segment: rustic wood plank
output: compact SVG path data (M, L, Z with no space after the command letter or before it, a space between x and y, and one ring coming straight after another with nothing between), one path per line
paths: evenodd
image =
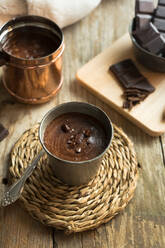
M52 229L44 226L32 219L27 212L25 212L18 203L16 203L12 205L2 209L0 209L0 247L3 248L12 248L16 247L27 248L35 247L38 248L53 248Z

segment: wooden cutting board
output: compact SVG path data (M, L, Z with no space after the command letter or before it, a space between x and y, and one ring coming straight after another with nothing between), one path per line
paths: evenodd
M136 125L147 133L152 136L158 136L165 132L165 73L161 73L153 72L147 69L138 63L135 58L133 53L132 44L130 39L129 34L126 34L118 40L112 45L100 54L94 58L77 71L76 77L81 84L116 110L131 121ZM143 101L139 104L133 107L131 111L126 110L122 108L123 100L122 96L123 90L121 86L113 75L109 70L109 66L127 58L131 58L133 60L140 71L150 82L155 88L155 92L150 95Z

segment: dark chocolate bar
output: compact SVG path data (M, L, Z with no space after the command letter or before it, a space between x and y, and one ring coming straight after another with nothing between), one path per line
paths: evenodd
M152 14L154 11L154 5L153 0L136 0L135 5L135 14L141 13L146 14Z
M123 104L123 108L125 108L131 110L133 106L139 103L144 100L147 96L155 90L155 89L149 82L139 71L135 65L132 60L128 59L123 61L122 61L114 65L110 66L109 70L110 69L122 85L124 89L124 93L123 96L125 100Z
M0 123L0 142L4 139L6 138L9 133L7 129Z

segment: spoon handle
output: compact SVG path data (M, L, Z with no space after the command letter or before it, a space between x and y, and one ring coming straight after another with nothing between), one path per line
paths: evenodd
M32 173L36 166L39 160L42 156L44 154L44 150L42 149L34 159L30 165L26 168L23 175L7 190L4 195L1 201L1 202L0 206L4 207L9 205L16 201L20 196L23 190L24 185L27 179Z

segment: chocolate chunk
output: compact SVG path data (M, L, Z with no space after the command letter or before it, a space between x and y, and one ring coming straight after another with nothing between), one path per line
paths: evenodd
M95 138L92 136L90 136L87 140L87 144L94 144L95 142Z
M81 144L83 140L84 136L84 134L82 133L78 133L75 138L75 142L78 144Z
M138 13L146 13L144 14L151 13L151 15L154 11L154 5L153 0L136 0L135 7L135 11L136 15Z
M159 18L160 17L161 18L165 18L165 6L158 6L156 10L155 11L155 16Z
M154 17L153 23L157 28L159 31L165 32L165 19L155 18Z
M135 84L134 84L133 88L138 89L143 91L147 91L148 93L152 93L155 89L144 76L143 80L140 81Z
M87 129L83 131L85 137L89 137L91 134L91 130L89 129Z
M158 0L158 5L164 5L165 7L165 0Z
M8 183L8 179L7 178L3 178L2 180L2 184L7 185Z
M134 84L142 79L142 75L140 73L137 69L132 61L133 60L127 59L129 60L125 60L113 65L109 68L114 74L122 84L125 88L128 88L134 85Z
M133 106L131 101L126 100L125 102L124 100L123 107L124 109L128 109L131 110Z
M147 14L137 14L136 19L135 17L136 29L142 29L140 30L145 29L149 26L150 21L151 23L152 16Z
M75 149L76 153L80 153L81 151L81 147L78 147Z
M129 72L128 69L125 65L126 65L125 61L122 61L114 65L110 66L110 68L109 68L114 74L117 78L122 84L124 88L134 88L147 91L147 92L151 92L155 90L154 89L150 84L146 78L139 72L132 60L128 59L130 60L126 60L128 66L129 62L131 66L129 66ZM118 73L118 67L120 67L120 73ZM122 70L121 69L122 67ZM121 73L122 72L122 75Z
M7 137L9 133L7 129L0 123L0 141L1 141Z
M154 39L143 45L143 47L152 53L157 54L161 52L165 47L165 38L162 36L157 37L156 39Z
M131 110L133 106L134 106L139 103L143 100L151 93L155 90L154 88L148 81L138 70L132 61L127 59L127 63L124 62L126 61L122 61L114 65L110 66L110 70L111 70L122 85L124 88L124 93L123 95L126 100L123 104L123 108ZM126 66L124 65L132 65L130 66ZM120 68L120 70L117 69Z
M130 71L133 67L134 69L134 62L133 64L132 60L128 59L125 60L121 62L123 63L117 63L113 65L111 65L109 69L114 73L121 74L123 74L123 72Z
M159 37L160 35L160 34L156 26L154 25L152 24L154 23L149 23L149 27L148 25L147 29L143 30L143 29L141 30L139 29L134 32L134 36L136 40L137 40L139 44L143 46L145 44Z
M67 144L71 144L72 142L73 141L69 140L68 139Z
M64 131L66 133L70 131L70 126L69 128L68 124L63 124L61 127L62 131Z

